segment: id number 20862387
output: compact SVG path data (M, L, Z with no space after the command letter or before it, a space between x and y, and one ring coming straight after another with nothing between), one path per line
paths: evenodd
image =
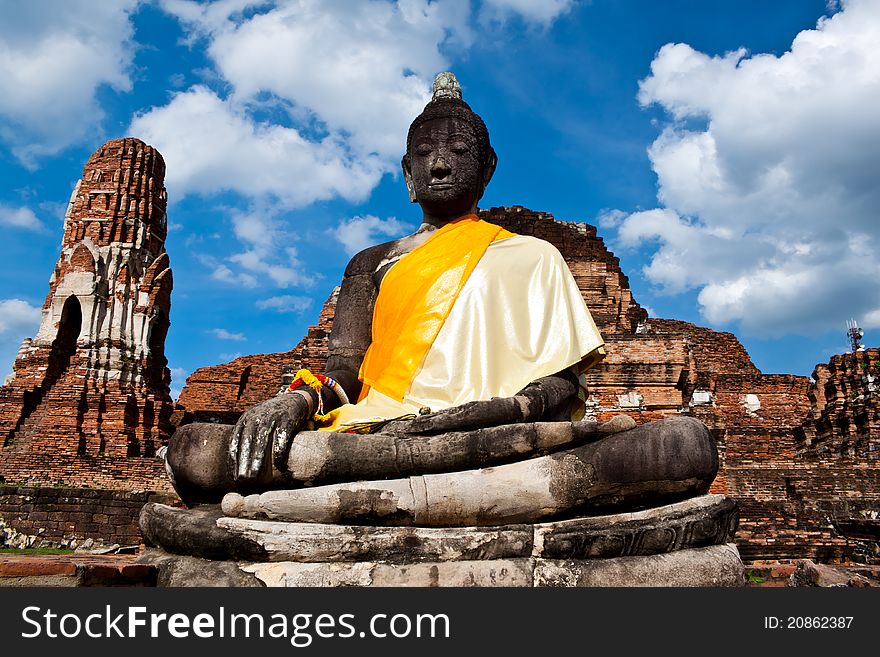
M764 616L764 629L849 629L852 625L854 618L853 616L789 616L785 617L769 616Z

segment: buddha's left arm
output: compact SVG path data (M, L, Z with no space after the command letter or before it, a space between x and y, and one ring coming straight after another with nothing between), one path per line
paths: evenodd
M538 421L568 420L572 406L577 396L578 386L577 378L569 368L556 374L535 380L512 397L497 397L489 400L472 402L419 417L413 420L389 426L384 430L411 434L432 434L456 431L464 431L486 427Z

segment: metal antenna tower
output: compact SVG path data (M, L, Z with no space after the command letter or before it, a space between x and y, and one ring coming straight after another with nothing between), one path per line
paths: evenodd
M852 352L855 353L859 351L864 351L865 348L860 339L864 336L864 332L853 318L847 321L847 334L850 339Z

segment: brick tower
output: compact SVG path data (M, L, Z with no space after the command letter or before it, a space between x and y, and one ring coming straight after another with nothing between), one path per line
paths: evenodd
M80 485L108 488L142 488L157 490L168 488L160 461L153 456L171 431L169 420L172 409L164 341L168 330L172 276L164 246L167 229L164 181L165 163L158 151L135 138L110 140L90 157L72 194L66 215L60 255L51 278L37 336L25 339L15 360L13 377L0 391L0 475L9 482Z

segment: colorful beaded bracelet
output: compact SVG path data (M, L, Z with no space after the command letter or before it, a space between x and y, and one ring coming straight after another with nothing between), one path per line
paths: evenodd
M324 413L322 396L320 391L325 386L331 389L336 395L342 405L348 404L349 400L344 390L340 384L332 378L328 376L320 374L314 375L307 369L300 369L296 374L293 380L284 392L292 392L305 385L311 388L317 392L318 406L314 419L321 420L327 417Z

